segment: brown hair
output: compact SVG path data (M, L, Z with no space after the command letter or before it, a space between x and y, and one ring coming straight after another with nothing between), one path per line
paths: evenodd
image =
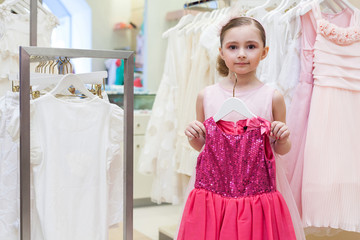
M230 29L241 26L249 25L253 24L260 32L260 35L263 42L263 45L265 48L266 44L266 36L265 31L263 27L258 21L253 18L247 17L240 17L232 19L227 23L227 24L222 27L220 34L220 46L222 47L224 36L225 38L225 33ZM229 70L221 56L219 55L217 59L217 69L220 75L224 77L228 76L229 72Z

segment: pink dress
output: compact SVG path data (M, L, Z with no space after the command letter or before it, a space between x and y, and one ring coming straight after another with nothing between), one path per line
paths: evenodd
M299 83L294 93L287 117L287 124L291 133L290 138L292 145L290 152L283 157L286 167L286 172L289 183L300 214L302 214L302 202L301 198L303 174L304 152L310 105L313 88L313 56L316 33L316 20L313 15L312 10L305 15L301 17L302 32L301 43L300 62L301 66ZM348 23L353 13L348 9L346 9L341 12L336 14L323 14L323 16L335 24L340 25Z
M354 10L351 20L344 23L346 27L336 25L324 18L318 5L314 3L313 11L317 24L317 35L314 47L314 85L310 109L306 142L305 146L304 159L302 198L303 208L303 220L305 227L327 227L341 229L349 231L360 232L360 163L359 159L360 153L359 143L360 129L359 125L360 119L360 16L359 10Z
M275 160L269 140L270 122L259 117L255 118L240 120L235 123L221 120L217 124L211 116L204 123L206 130L206 141L204 149L200 154L197 161L195 187L190 193L185 206L178 236L178 240L233 240L237 239L246 240L296 240L295 234L290 214L284 199L276 189L276 181Z
M198 162L196 174L196 181L190 182L190 193L184 209L183 217L177 239L278 239L277 236L285 236L278 232L283 232L287 237L279 239L295 239L294 229L288 209L282 196L277 190L276 184L283 187L282 178L287 182L284 174L277 179L279 168L275 169L275 163L268 137L269 121L273 121L272 110L272 100L274 89L266 85L247 91L238 91L234 94L243 100L253 113L260 117L256 119L246 120L239 120L235 126L235 121L241 118L241 114L231 113L216 124L211 117L218 111L224 101L232 95L232 91L222 88L218 82L217 84L206 87L204 94L204 111L206 120L204 124L209 132L206 141L214 141L210 138L221 139L222 143L212 146L214 143L206 143L204 151L208 148L223 149L222 144L229 149L228 154L235 154L237 147L241 153L234 158L228 155L223 159L231 163L222 165L222 168L216 168L218 180L213 178L204 185L202 180L207 175L203 168L205 163L207 167L219 166L214 156L204 156L208 153L201 153L198 160L205 158L213 159L209 162L203 160L202 164ZM247 134L251 134L251 139L247 144L255 141L252 153L258 151L261 156L251 155L251 162L246 160L246 155L248 151L244 151L247 147L229 144L227 139L242 142ZM236 185L219 176L221 171L229 172L235 165L237 170L231 172L231 178L236 180ZM304 239L300 219L294 217L297 227L296 239ZM247 165L252 169L253 164L261 162L262 169L255 170L250 174L240 167ZM210 205L206 205L202 201L199 207L191 208L192 204L202 197L207 196ZM194 228L186 222L193 217L200 219L194 220L200 224L198 228ZM211 182L223 182L215 188L211 188ZM251 212L248 207L255 207L259 212ZM248 183L251 189L243 188ZM205 219L204 211L209 211ZM260 179L264 179L263 184L259 183ZM202 212L190 212L196 209ZM250 185L249 177L254 184ZM297 207L293 203L293 210ZM263 154L265 149L268 155ZM243 131L246 125L247 131ZM236 192L236 195L228 195ZM267 163L264 158L269 159ZM263 169L269 168L267 172ZM205 187L210 184L210 188ZM277 222L281 219L282 223ZM275 215L277 220L273 219ZM235 218L239 217L240 221ZM263 124L262 128L259 124ZM287 192L291 192L290 188Z

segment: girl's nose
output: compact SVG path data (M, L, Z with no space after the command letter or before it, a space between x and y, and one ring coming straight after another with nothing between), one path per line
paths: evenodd
M243 48L239 48L238 53L238 57L241 58L246 58L246 54L244 49Z

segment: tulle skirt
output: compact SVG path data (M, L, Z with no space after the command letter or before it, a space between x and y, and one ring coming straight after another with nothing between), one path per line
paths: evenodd
M360 92L345 90L329 87L322 87L314 85L308 125L307 137L304 155L304 164L302 198L303 206L303 220L305 227L326 227L337 228L349 231L360 232L360 206L359 202L360 196L360 152L359 143L360 129L359 125L360 121Z
M294 229L289 211L283 198L278 191L249 197L239 198L226 198L214 193L201 189L193 189L188 197L183 214L177 239L180 240L296 240Z

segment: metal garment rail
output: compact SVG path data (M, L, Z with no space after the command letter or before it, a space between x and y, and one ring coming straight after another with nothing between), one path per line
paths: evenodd
M31 240L30 183L30 63L34 57L44 56L45 57L91 58L124 59L124 140L124 150L123 154L124 158L124 195L123 230L123 240L133 240L133 126L134 90L133 84L134 72L134 54L130 51L91 50L79 49L46 48L34 47L20 47L20 225L20 232L21 240Z

